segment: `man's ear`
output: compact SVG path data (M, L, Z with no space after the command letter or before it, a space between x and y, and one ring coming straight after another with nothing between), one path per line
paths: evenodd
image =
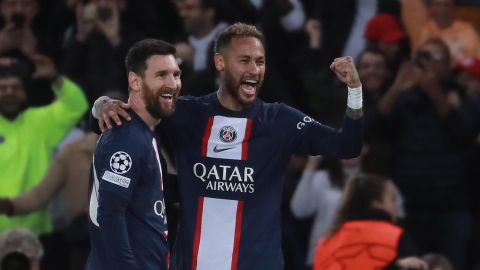
M214 63L217 71L223 71L225 67L225 61L223 56L219 53L215 53L214 56Z
M134 72L130 71L128 74L128 80L129 86L132 90L133 91L140 91L141 79L141 77L137 74Z

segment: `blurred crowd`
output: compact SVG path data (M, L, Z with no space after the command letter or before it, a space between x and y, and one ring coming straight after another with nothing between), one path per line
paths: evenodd
M396 210L387 213L408 236L410 245L408 255L421 257L433 269L455 270L480 269L480 166L480 1L469 0L180 0L0 0L0 269L83 269L89 251L87 206L88 178L92 156L98 136L86 128L90 107L98 97L106 95L124 101L128 93L124 60L128 47L143 38L159 38L173 43L177 50L177 60L182 70L182 95L200 96L217 90L218 80L213 64L213 42L217 33L231 23L239 21L256 25L266 36L267 66L265 80L259 95L265 101L286 103L333 127L341 126L346 106L346 91L329 67L335 57L348 55L354 57L363 87L365 121L364 148L360 157L352 160L335 160L324 157L294 156L285 172L287 178L283 202L283 242L286 270L312 269L317 256L316 251L319 241L334 232L340 221L357 220L358 213L342 212L351 197L364 191L355 191L355 183L364 172L387 178ZM176 206L168 207L170 231L174 239Z

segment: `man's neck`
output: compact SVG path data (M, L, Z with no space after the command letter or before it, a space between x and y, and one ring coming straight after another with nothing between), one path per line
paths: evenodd
M233 97L229 94L227 89L224 88L224 86L220 86L219 90L217 92L217 97L221 105L225 108L232 111L238 111L236 112L242 111L248 109L248 107L250 107L240 103Z

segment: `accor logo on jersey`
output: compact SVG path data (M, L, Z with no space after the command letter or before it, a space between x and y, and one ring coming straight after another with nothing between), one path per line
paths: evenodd
M244 167L225 165L206 165L199 162L194 164L193 169L194 175L207 185L204 187L208 190L227 192L254 193L255 189L255 183L254 176L255 172L253 168L249 167Z

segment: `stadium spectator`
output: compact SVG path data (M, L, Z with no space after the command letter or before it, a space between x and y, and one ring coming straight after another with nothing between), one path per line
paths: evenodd
M324 235L330 226L340 201L343 188L348 178L358 172L360 168L355 166L356 164L350 164L354 166L343 166L339 160L331 159L321 160L321 156L310 156L291 200L290 205L291 210L295 217L300 218L314 217L314 222L311 229L309 240L309 245L306 263L306 268L311 269L312 265L317 241ZM358 160L359 158L353 159Z
M469 57L463 59L457 63L457 81L461 86L465 88L466 94L468 96L480 96L480 59L473 57Z
M35 186L43 177L51 163L53 150L61 140L76 123L88 108L88 104L81 89L66 77L58 73L52 61L44 56L36 55L33 59L36 63L36 71L32 76L46 78L51 81L53 90L58 98L55 102L45 107L33 108L26 107L27 98L25 90L29 76L19 63L9 66L1 66L0 71L0 135L2 139L0 145L2 154L0 158L0 178L5 180L0 183L0 197L10 197L15 196ZM47 211L45 209L30 215L12 218L0 217L0 229L12 228L21 225L26 227L38 234L51 232L51 225Z
M57 66L61 59L61 54L62 36L68 21L67 15L62 14L66 11L66 6L57 1L54 6L49 6L36 0L0 0L0 12L3 19L0 32L0 54L4 56L14 54L21 53L25 56L29 57L35 54L39 53L47 55L53 58Z
M473 26L469 23L455 18L455 14L456 0L427 0L427 6L424 6L421 0L408 0L402 2L402 8L404 24L408 33L411 38L412 47L415 51L426 41L433 38L440 38L448 45L452 59L452 65L466 57L480 57L480 38Z
M467 178L469 181L469 191L471 202L470 204L474 214L473 229L474 227L473 235L471 239L472 250L470 254L471 261L475 261L474 264L480 266L480 258L475 254L480 254L480 230L474 228L480 228L480 200L478 195L480 192L480 181L478 181L478 177L480 174L480 168L478 165L478 160L480 160L480 60L473 58L467 58L462 60L457 67L457 82L465 88L466 92L466 103L472 114L475 118L476 126L476 138L474 144L467 151L467 161L466 165L467 169Z
M379 13L369 20L365 29L364 36L366 40L366 47L374 46L380 48L385 54L387 58L389 67L393 73L396 73L400 65L409 58L410 52L409 44L407 36L400 25L400 23L397 18L393 14L385 13Z
M212 63L213 53L213 44L218 33L228 25L221 18L222 8L221 1L215 0L176 0L175 3L180 17L181 17L185 31L187 36L185 41L181 41L175 44L183 73L182 78L184 84L185 94L196 96L207 94L218 87L217 76Z
M378 103L379 113L387 117L383 123L392 141L394 157L392 172L393 179L404 196L407 215L407 227L420 252L435 250L444 254L450 259L457 269L464 269L467 244L471 235L471 216L468 206L468 195L466 182L464 152L470 146L475 135L475 120L465 106L458 86L454 84L449 49L441 39L432 39L420 46L412 63L405 63L401 68L393 84Z
M123 19L123 15L127 6L127 0L108 0L104 1L94 0L90 0L87 4L77 3L75 7L76 25L69 28L66 34L66 46L64 52L63 67L64 73L79 83L86 92L89 100L93 102L98 97L109 91L117 89L122 89L126 95L124 87L127 83L125 77L124 58L130 46L137 40L144 36L144 34L141 29L134 29L128 22Z
M61 228L56 228L60 231L65 232L67 237L74 234L69 232L74 225L78 230L79 223L83 223L84 230L79 230L75 232L75 239L79 239L83 236L83 242L88 244L88 234L86 234L87 223L86 218L88 179L90 165L94 150L98 137L95 133L89 133L83 137L68 144L60 150L42 181L30 190L15 197L10 199L0 199L0 214L8 214L11 216L19 216L31 213L46 208L49 203L55 196L61 193L63 198L62 205L66 212L61 217L65 227ZM64 248L66 248L69 255L70 269L84 269L86 258L88 254L88 245L83 247L83 261L79 261L77 254L82 253L81 246L72 244ZM74 263L71 262L76 259Z
M427 269L425 262L414 256L415 251L408 237L402 228L394 224L397 213L397 207L395 187L391 181L383 177L372 175L359 175L350 180L347 184L333 223L326 237L320 240L316 251L313 269L320 270L341 267L346 270L358 269L361 264L361 269Z
M383 125L379 124L376 120L378 113L376 109L378 101L382 98L391 83L392 72L388 66L388 61L384 52L375 46L369 46L360 53L357 62L357 68L365 95L365 124L364 141L368 146L368 150L362 161L362 172L378 174L386 176L390 176L391 157L391 143L385 135L386 130Z
M0 233L0 260L1 264L0 269L5 270L40 270L40 264L43 254L43 248L38 238L28 229L19 227L11 230L7 230Z

